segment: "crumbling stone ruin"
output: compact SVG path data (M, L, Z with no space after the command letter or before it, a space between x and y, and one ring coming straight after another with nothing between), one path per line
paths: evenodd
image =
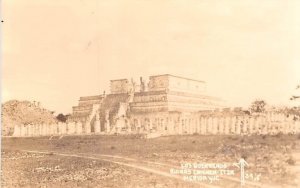
M255 114L248 114L237 108L231 110L222 106L220 99L205 94L206 86L206 82L166 74L164 75L150 76L148 84L141 77L140 85L129 79L110 80L110 94L104 94L96 96L80 97L78 106L73 106L73 112L66 123L43 124L29 125L15 125L14 136L35 136L58 135L91 134L147 134L150 138L154 135L195 134L239 134L243 135L248 134L271 134L282 133L286 134L299 132L299 120L280 112L270 112Z
M13 134L14 130L14 126L17 125L21 126L22 125L39 124L43 123L50 124L57 122L52 112L42 107L39 102L33 101L25 101L11 100L2 104L1 119L2 135L4 136L8 136Z

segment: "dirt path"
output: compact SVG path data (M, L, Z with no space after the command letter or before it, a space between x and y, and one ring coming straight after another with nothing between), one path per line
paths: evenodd
M75 154L69 153L62 153L51 151L46 151L26 150L22 150L20 151L32 153L47 154L51 154L68 157L74 157L88 159L96 160L100 160L132 168L141 170L150 173L169 178L177 179L186 183L191 183L199 185L199 187L215 188L224 187L223 183L225 183L226 187L240 187L240 182L238 178L228 177L222 177L222 186L218 185L213 185L208 183L198 182L197 181L189 182L184 181L182 177L178 175L174 175L169 173L170 168L179 168L169 164L161 163L150 161L141 160L125 157L113 155L93 154L89 154L79 153ZM243 186L243 188L252 187L273 187L275 186L264 185L257 183L247 182L246 186Z

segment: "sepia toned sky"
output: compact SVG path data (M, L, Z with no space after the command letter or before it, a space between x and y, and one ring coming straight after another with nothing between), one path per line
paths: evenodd
M273 105L296 105L288 99L297 92L296 85L300 83L300 1L294 0L228 0L224 1L208 0L62 0L58 1L48 0L3 0L1 7L2 16L4 21L2 25L2 102L12 99L40 101L44 107L59 112L71 112L71 107L76 105L80 96L103 94L103 90L109 91L109 79L128 78L132 77L138 80L139 76L146 76L167 73L191 78L206 81L208 94L220 97L226 101L228 105L237 106L246 106L256 99L263 99Z

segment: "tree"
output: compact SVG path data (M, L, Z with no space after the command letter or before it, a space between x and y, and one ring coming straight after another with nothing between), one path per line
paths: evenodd
M61 113L57 115L56 118L58 121L62 122L66 122L67 118L67 115L64 115Z
M253 113L261 113L265 111L266 102L263 100L256 100L253 102L252 103L250 107L250 112Z

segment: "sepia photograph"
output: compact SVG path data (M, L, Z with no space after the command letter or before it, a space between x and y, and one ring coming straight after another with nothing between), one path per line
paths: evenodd
M210 188L300 188L300 0L59 0L0 0L0 17L1 143L1 187L8 188Z

